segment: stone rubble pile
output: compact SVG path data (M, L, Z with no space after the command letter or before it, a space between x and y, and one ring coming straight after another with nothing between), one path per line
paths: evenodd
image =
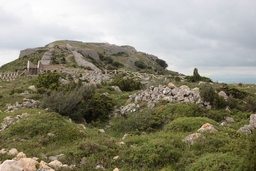
M39 159L35 157L31 158L28 158L25 153L21 152L18 152L18 150L14 148L7 152L7 150L3 148L3 149L0 150L0 155L4 155L6 154L10 156L16 156L12 159L3 161L2 164L0 161L0 171L53 171L70 170L74 170L75 168L75 166L74 165L70 165L64 164L56 159L52 160L51 162L47 163L44 161L38 161Z
M139 103L144 102L142 103L147 103L148 108L153 108L158 101L165 100L169 102L169 103L176 102L187 102L199 104L206 106L209 105L209 104L202 101L200 95L199 88L195 88L191 89L188 86L184 85L177 87L174 84L170 83L167 85L160 85L157 87L152 86L145 90L140 91L130 96L128 101L133 103L131 103L122 107L114 112L116 116L118 112L122 114L120 115L126 115L130 113L135 112L139 107Z
M11 105L10 104L8 105L6 110L3 112L8 113L13 112L22 108L38 108L39 106L39 101L37 100L30 99L24 98L22 103L20 105L17 101L15 104Z

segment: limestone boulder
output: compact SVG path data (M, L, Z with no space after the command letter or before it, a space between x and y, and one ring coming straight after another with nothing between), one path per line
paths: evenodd
M252 132L249 125L244 125L243 127L239 128L240 129L236 132L238 132L246 134L251 134Z
M14 160L6 160L1 164L0 165L0 171L24 171L22 167L18 161Z
M63 165L62 162L61 162L57 160L53 160L55 161L51 161L49 164L49 166L55 169L56 170L60 170L61 169Z
M192 145L196 142L196 140L202 135L199 133L194 133L192 134L191 134L185 137L182 141L183 142L188 143Z
M172 89L176 87L171 81L169 84L168 82L168 87Z
M249 122L251 127L254 129L256 128L256 114L251 114L250 117L250 121Z
M197 130L199 132L216 132L217 131L212 124L206 123L207 124L203 124L202 127Z
M224 98L226 101L228 98L227 94L223 91L220 91L218 94L219 96Z

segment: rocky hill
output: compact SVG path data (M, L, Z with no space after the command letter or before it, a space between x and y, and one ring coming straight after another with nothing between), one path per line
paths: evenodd
M17 60L5 65L0 68L0 70L4 71L11 70L23 70L26 66L26 62L29 60L36 64L40 59L43 65L61 65L62 67L73 68L81 67L90 70L103 70L107 69L110 70L119 69L124 70L145 72L149 73L158 74L162 74L171 73L166 69L168 65L165 61L153 55L137 51L134 47L128 46L118 46L113 44L103 43L87 43L76 41L72 41L64 40L62 41L56 41L49 44L44 47L32 48L21 50L19 57Z

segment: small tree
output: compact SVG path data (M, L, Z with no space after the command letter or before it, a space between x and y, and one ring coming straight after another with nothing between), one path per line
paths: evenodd
M196 67L193 72L193 81L195 82L199 82L201 80L201 76L199 75L198 70Z
M166 63L167 62L161 59L156 59L156 61L162 68L166 69L168 66L168 64Z

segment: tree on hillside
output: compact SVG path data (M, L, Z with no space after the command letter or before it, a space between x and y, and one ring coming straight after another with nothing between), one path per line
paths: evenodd
M166 69L168 66L168 65L164 60L160 59L156 59L156 61L162 68Z
M199 82L201 78L201 77L198 72L198 70L196 67L193 72L193 81L195 82Z

